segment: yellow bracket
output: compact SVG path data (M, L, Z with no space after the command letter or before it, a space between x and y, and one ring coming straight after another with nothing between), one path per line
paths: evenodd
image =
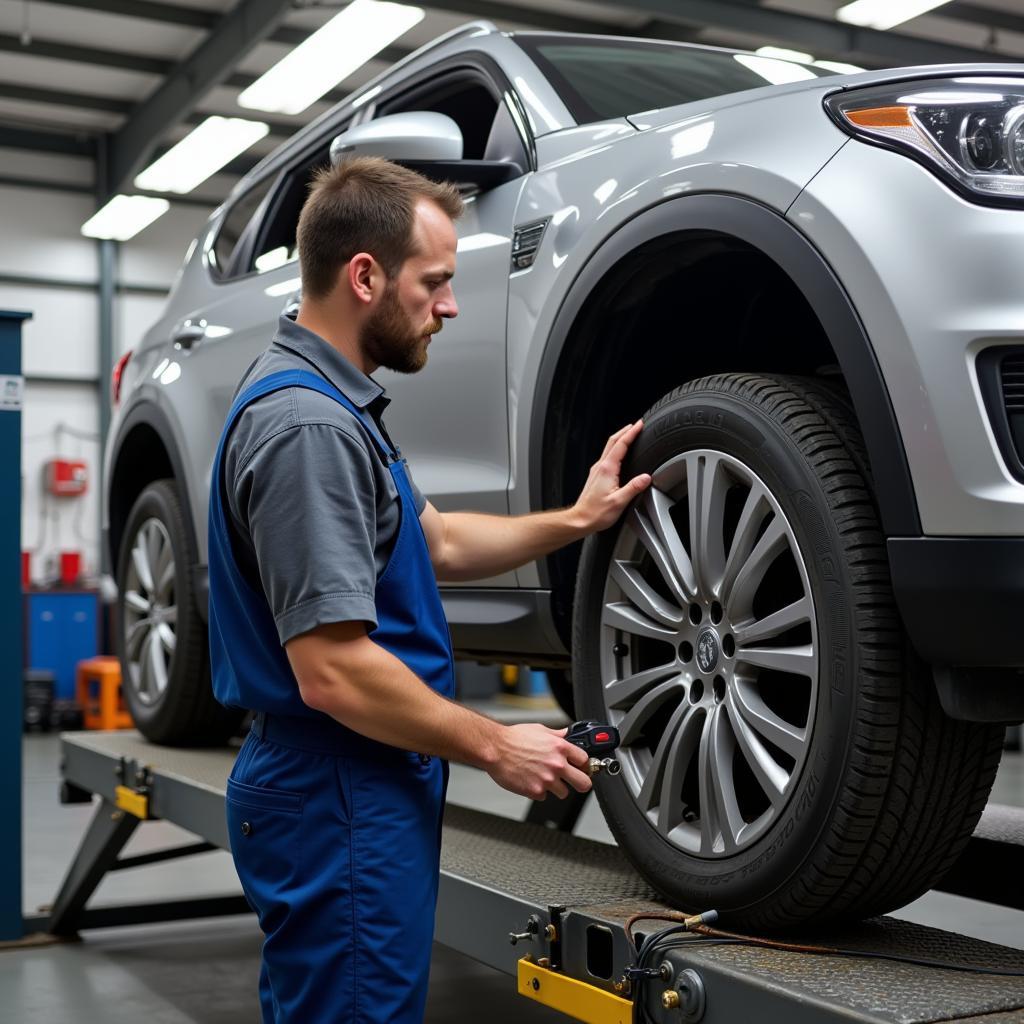
M535 965L527 957L518 961L518 993L575 1019L592 1024L630 1024L632 1019L633 1002L560 973Z
M115 803L118 808L144 821L148 818L148 797L125 786L119 784L115 790Z

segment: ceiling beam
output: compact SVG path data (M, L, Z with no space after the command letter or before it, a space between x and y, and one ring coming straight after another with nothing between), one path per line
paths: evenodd
M105 173L100 183L102 201L123 189L141 168L169 127L181 121L207 91L229 76L236 65L252 48L271 34L291 8L290 0L242 0L222 18L201 44L172 71L154 93L136 107L126 123L109 138Z
M955 0L931 12L932 16L952 19L971 23L979 27L1011 31L1024 34L1024 16L1004 10L998 10L978 4Z
M45 0L50 4L71 7L171 24L208 30L214 27L220 16L216 12L151 0Z
M27 45L23 45L19 37L14 35L0 34L0 52L18 53L27 56L81 63L153 75L164 76L175 66L174 62L164 59L142 56L121 51L101 49L34 39Z
M96 136L80 133L49 132L10 125L0 125L0 147L23 149L74 156L96 158Z

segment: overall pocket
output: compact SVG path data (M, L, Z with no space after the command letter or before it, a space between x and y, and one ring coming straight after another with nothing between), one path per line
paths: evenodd
M229 839L236 868L246 896L259 914L262 925L266 914L272 915L275 907L283 908L287 904L289 892L302 885L304 860L304 814L305 794L244 783L229 778L226 793L226 808Z

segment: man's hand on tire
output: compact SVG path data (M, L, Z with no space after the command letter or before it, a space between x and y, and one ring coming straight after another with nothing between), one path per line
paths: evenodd
M589 760L588 754L581 748L564 740L566 729L555 730L539 724L522 724L505 727L501 730L496 762L486 769L493 780L507 790L535 800L543 799L549 792L560 799L567 797L569 786L582 793L589 791L592 785L591 779L585 770Z
M639 420L622 428L609 438L600 459L591 467L588 478L574 507L577 518L588 533L598 532L608 528L617 521L628 504L650 486L652 478L649 473L641 473L620 487L620 474L623 461L631 444L639 435L643 427L643 421Z

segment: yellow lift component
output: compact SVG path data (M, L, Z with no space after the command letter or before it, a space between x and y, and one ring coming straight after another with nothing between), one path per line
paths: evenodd
M633 1003L616 995L533 963L527 957L518 961L518 990L520 994L573 1018L591 1024L631 1024Z
M124 785L118 785L115 790L115 803L118 808L142 820L148 819L148 798L146 794L140 793Z

